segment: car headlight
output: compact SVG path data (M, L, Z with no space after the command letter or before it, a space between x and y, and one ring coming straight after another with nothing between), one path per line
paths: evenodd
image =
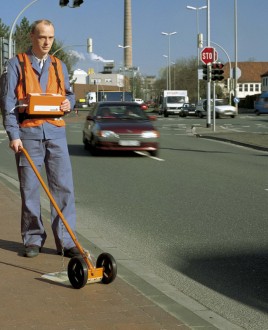
M98 136L105 138L119 138L119 137L115 132L106 130L102 130L98 131Z
M142 138L155 138L159 137L159 132L154 130L155 131L144 131L142 134Z

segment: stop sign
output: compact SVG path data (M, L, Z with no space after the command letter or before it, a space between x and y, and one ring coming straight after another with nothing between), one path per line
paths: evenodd
M213 63L213 62L217 61L218 57L218 54L214 47L206 47L200 52L201 61L205 64Z

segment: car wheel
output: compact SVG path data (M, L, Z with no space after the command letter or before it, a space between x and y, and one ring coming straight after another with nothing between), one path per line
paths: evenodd
M168 115L167 111L164 111L164 117L168 117Z
M85 136L85 133L83 133L83 140L84 148L85 150L89 150L89 146L88 141Z
M96 156L100 155L100 150L96 147L96 143L93 136L92 136L90 141L89 148L90 152L92 156Z
M257 110L256 109L255 113L258 117L260 114L261 113Z
M236 116L235 115L231 115L231 118L235 118Z
M198 112L198 116L199 118L203 118L203 114L200 112Z
M158 150L152 150L148 152L150 153L149 154L153 157L157 157L158 155Z

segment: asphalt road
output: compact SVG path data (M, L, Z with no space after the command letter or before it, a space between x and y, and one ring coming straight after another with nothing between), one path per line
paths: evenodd
M156 123L161 132L161 147L158 159L139 154L127 153L109 153L95 158L82 148L82 123L75 119L67 125L69 146L73 167L76 192L79 231L85 235L90 234L106 242L106 247L115 246L132 260L142 264L148 273L156 274L179 290L230 321L247 329L267 329L268 320L267 311L267 195L268 191L267 158L268 153L215 141L195 138L191 128L194 123L200 123L199 119L171 117L158 119ZM263 132L268 131L267 118L263 116L261 128L255 122L255 117L246 116L242 118L221 120L222 125L232 125L239 129L254 133L258 128ZM2 158L0 167L0 171L16 179L15 166L10 165L11 153L4 145L0 144Z
M160 276L178 289L234 323L249 329L265 329L268 322L266 305L267 251L267 153L256 151L218 142L199 139L190 134L190 126L198 119L158 118L157 125L161 132L161 148L159 158L152 158L135 154L107 154L100 157L93 157L82 149L80 129L79 125L70 127L70 146L77 189L77 202L80 220L84 227L94 231L98 236L118 247L131 258L140 262L152 272ZM256 131L255 117L235 120L223 120L221 124L237 126Z

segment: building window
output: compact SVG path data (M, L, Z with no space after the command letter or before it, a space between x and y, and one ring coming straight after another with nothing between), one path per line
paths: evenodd
M258 92L259 92L259 86L260 88L259 84L255 84L255 91Z
M93 83L96 84L101 84L101 79L97 78L95 78L94 80L93 78Z
M241 84L239 84L239 92L242 92L243 90L243 85Z
M254 91L253 84L250 84L250 92L253 92Z
M248 84L244 84L244 91L247 92L248 92Z
M112 83L112 79L110 77L109 79L105 79L105 83Z

